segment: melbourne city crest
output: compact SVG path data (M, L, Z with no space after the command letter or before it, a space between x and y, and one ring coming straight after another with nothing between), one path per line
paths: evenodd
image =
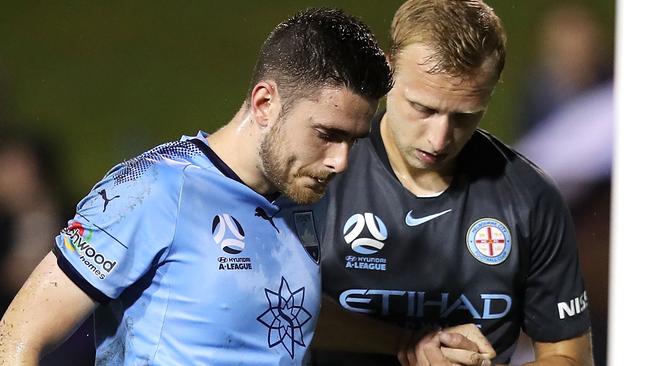
M507 226L498 220L491 218L482 218L473 223L470 227L467 233L466 240L467 247L469 251L476 259L485 264L492 265L497 265L505 261L509 256L512 246L512 239L511 234Z

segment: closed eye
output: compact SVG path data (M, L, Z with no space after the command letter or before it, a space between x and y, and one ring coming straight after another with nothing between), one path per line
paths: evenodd
M425 115L432 115L438 113L439 111L435 109L427 107L416 102L410 101L409 102L409 103L414 110Z
M340 142L340 137L327 131L319 129L316 129L316 133L319 139L320 139L326 142Z
M484 111L478 111L480 112L468 113L453 113L451 117L456 123L461 124L467 124L474 123L481 119L484 113Z
M362 136L354 136L346 131L335 128L319 127L315 127L316 136L321 140L327 143L348 143L351 145L355 143L359 137L364 137Z

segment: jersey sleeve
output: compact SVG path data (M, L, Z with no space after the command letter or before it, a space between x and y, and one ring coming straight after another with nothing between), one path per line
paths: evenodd
M576 236L569 211L560 194L555 188L551 187L538 197L531 219L530 261L525 293L524 330L534 341L555 342L576 337L585 333L590 327L587 296L580 270Z
M132 166L119 165L106 175L77 206L77 210L74 217L56 238L53 251L58 258L57 263L67 276L93 299L102 303L115 299L128 287L161 262L167 253L175 232L176 220L182 183L182 169L171 167L160 163L141 170L134 170Z

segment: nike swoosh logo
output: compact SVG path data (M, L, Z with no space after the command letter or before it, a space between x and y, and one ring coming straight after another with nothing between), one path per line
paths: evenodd
M412 210L407 213L405 220L406 225L412 227L417 226L446 214L452 211L452 209L450 209L434 214L419 218L416 218L412 216Z

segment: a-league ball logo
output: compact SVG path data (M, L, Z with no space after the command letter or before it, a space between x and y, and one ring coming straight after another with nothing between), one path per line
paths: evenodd
M213 240L219 245L224 252L231 254L238 254L242 252L245 246L244 239L245 234L243 229L239 222L235 218L228 214L220 214L214 217L212 227Z
M387 229L383 221L377 216L371 213L366 213L362 214L355 214L350 217L345 224L343 230L344 240L351 245L351 249L360 254L368 255L373 254L382 249L384 245L383 241L387 239L388 234ZM360 237L366 227L371 237Z

